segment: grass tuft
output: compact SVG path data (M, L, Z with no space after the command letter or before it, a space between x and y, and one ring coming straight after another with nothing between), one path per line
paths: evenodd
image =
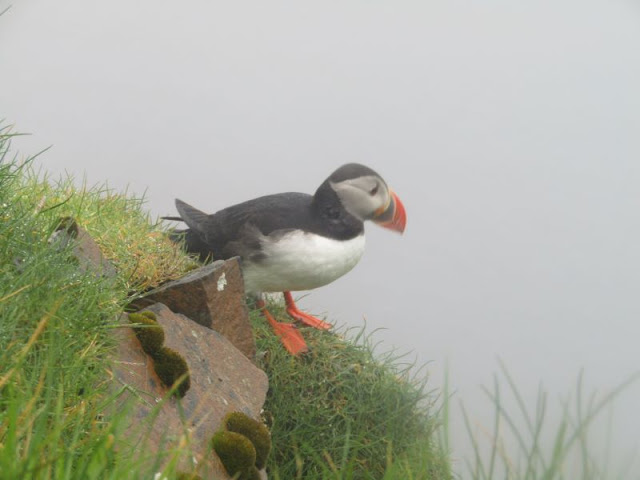
M374 356L370 338L361 333L352 341L345 341L342 336L312 329L303 330L311 352L301 358L293 357L285 351L257 311L252 316L259 351L263 352L262 365L271 380L265 409L266 418L270 420L273 447L267 468L272 478L289 479L343 478L364 479L395 478L432 479L450 478L447 463L435 443L436 421L429 414L433 401L426 389L426 383L411 374L413 365L402 365L394 354ZM278 316L285 317L282 305L272 304L268 309Z
M156 286L168 280L180 277L184 272L194 268L196 263L167 237L165 227L143 210L145 199L129 197L126 192L118 194L105 185L75 187L71 176L54 181L32 169L31 162L27 161L11 173L7 172L10 177L20 174L20 184L6 193L5 205L11 205L12 216L18 215L23 218L30 217L36 231L50 234L60 226L61 219L73 219L77 225L87 230L100 247L103 254L113 263L120 273L119 278L130 291L142 291Z
M493 424L491 429L483 428L479 435L473 427L467 411L462 405L462 414L473 451L473 457L467 460L468 477L474 480L487 480L497 478L520 480L608 480L614 478L628 478L623 471L609 472L609 458L600 454L592 444L594 439L590 432L595 423L625 389L640 379L640 373L634 375L605 395L599 396L594 393L585 397L582 374L578 377L575 390L562 404L560 419L549 420L549 412L547 394L540 386L534 408L529 407L504 363L500 362L500 373L495 375L493 389L484 388L484 392L494 408ZM608 437L607 446L612 441ZM507 388L503 393L505 383Z
M49 478L104 478L115 458L114 439L118 432L118 421L105 422L102 415L104 398L110 386L105 368L108 354L113 345L108 332L120 313L126 293L123 284L81 272L72 260L70 249L51 249L47 241L59 216L53 209L46 210L29 194L28 186L33 184L29 162L18 164L9 154L10 131L0 129L0 478L14 479Z

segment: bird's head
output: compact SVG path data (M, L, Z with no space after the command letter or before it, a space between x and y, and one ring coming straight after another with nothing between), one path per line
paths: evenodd
M404 206L396 194L388 187L386 183L375 171L361 164L351 163L338 168L328 179L329 185L334 190L343 206L349 213L362 221L371 220L379 225L401 233L406 229L406 212Z

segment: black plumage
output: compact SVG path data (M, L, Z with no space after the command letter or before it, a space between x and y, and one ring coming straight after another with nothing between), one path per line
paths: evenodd
M186 250L198 254L202 260L212 256L217 259L226 259L237 256L259 262L262 254L260 237L264 236L277 237L293 230L300 230L338 240L349 240L362 234L364 230L363 222L346 211L329 182L325 181L313 196L302 193L289 192L264 196L231 206L209 215L177 199L176 204L182 220L188 225L188 229L175 232L184 235Z

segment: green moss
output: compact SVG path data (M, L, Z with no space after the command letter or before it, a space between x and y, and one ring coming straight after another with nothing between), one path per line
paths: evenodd
M130 323L143 324L138 327L133 327L135 333L144 351L148 354L153 356L161 349L164 342L165 336L162 327L158 324L156 320L151 318L144 312L142 313L133 313L129 314L129 319Z
M265 467L267 458L271 449L271 438L269 430L263 423L253 419L241 412L231 412L225 416L223 423L224 427L229 431L241 434L248 438L254 446L256 451L256 466L259 470Z
M142 315L148 318L153 320L157 320L156 314L154 312L147 310L139 312Z
M178 472L180 473L177 473L176 480L203 480L201 476L195 473L182 472Z
M129 322L142 325L132 327L141 344L144 351L154 359L154 369L161 380L167 387L172 387L184 374L186 376L177 387L176 393L182 398L190 388L190 380L188 364L184 358L176 351L167 347L162 347L165 339L164 331L156 320L156 316L151 310L129 314Z
M186 378L183 379L177 389L177 393L180 397L184 396L190 387L190 382L189 369L186 360L176 351L167 347L162 347L159 351L152 355L154 362L154 368L158 376L166 386L171 387L186 373Z
M250 469L250 470L246 476L246 480L261 480L261 478L259 470L255 466Z
M213 436L212 441L213 447L215 451L229 475L233 476L240 473L239 480L254 480L256 471L255 465L256 457L256 451L250 440L244 436L238 433L220 430Z

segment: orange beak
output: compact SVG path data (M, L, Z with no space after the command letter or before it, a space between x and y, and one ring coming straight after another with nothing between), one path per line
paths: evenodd
M389 204L385 207L382 208L374 214L373 221L381 226L398 232L403 233L406 227L406 212L404 206L396 194L392 191L390 191L391 198Z

